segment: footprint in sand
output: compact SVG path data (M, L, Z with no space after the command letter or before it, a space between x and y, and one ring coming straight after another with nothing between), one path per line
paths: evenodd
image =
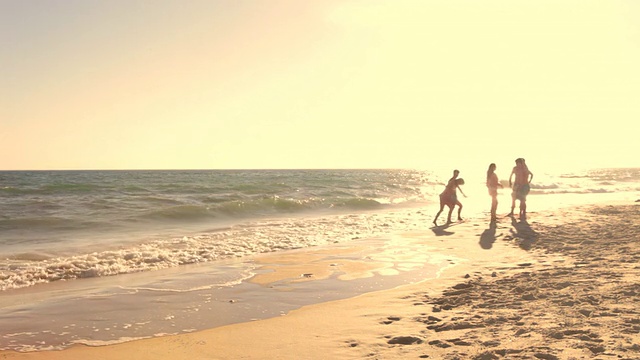
M390 339L387 343L389 344L410 345L416 344L420 344L424 342L423 340L417 337L413 336L397 336L399 337L394 337Z
M380 322L381 324L388 325L394 322L399 321L402 319L399 317L387 317L387 319Z

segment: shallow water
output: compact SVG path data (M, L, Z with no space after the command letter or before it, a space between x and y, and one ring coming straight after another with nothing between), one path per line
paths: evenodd
M190 332L234 323L279 316L304 305L346 298L372 291L383 290L437 276L438 271L450 264L442 259L430 256L427 252L401 244L392 238L379 238L360 241L350 252L345 245L322 247L321 260L337 266L350 261L368 262L377 264L369 274L342 281L335 275L328 278L313 278L313 274L300 274L291 279L277 280L265 285L256 284L247 280L254 275L272 271L259 267L259 261L270 263L268 259L233 259L121 276L93 278L74 281L70 286L62 286L62 281L35 287L15 290L0 298L0 326L2 330L0 337L0 349L23 351L62 349L74 344L103 345L143 338ZM408 260L384 263L393 257L399 260L398 251L405 251ZM314 272L310 264L306 272ZM307 249L292 252L311 251Z

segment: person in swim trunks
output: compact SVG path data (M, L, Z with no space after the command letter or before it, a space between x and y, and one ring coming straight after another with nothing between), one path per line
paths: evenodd
M439 216L443 210L445 205L449 207L449 211L447 220L447 224L452 223L451 218L453 210L456 205L458 206L458 220L462 220L461 215L461 211L463 206L457 198L457 190L460 190L463 196L467 197L459 186L464 184L464 179L458 178L459 172L458 170L454 170L452 178L448 182L446 186L444 191L440 195L440 208L434 219L433 224L438 227L437 220Z
M533 178L533 173L528 168L523 158L515 159L516 165L513 169L509 179L509 183L512 188L512 204L509 216L513 216L515 207L516 200L520 201L519 215L522 219L526 218L526 198L530 190L530 184ZM515 176L515 181L511 181Z

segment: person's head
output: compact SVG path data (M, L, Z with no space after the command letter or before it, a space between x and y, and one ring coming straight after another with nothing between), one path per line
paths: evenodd
M487 180L489 180L490 175L495 171L496 167L495 163L491 163L487 171Z
M456 177L458 176L460 172L459 173L459 169L458 171L457 169L453 171L453 176Z
M465 183L464 179L460 178L456 179L456 184L459 185L464 185Z
M524 162L525 161L521 158L517 158L515 161L516 165L522 165Z

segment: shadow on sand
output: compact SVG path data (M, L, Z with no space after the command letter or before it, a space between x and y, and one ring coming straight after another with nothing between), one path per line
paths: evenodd
M512 229L510 229L511 237L517 241L518 241L518 246L524 250L530 250L532 246L537 240L539 235L532 229L529 224L526 220L526 218L522 218L517 221L515 217L511 215L511 221Z
M489 227L488 229L484 230L480 237L480 241L479 243L482 249L488 250L492 248L494 242L495 242L498 235L496 235L497 226L496 221L495 222L494 220L490 222Z
M454 234L454 232L448 231L446 229L459 223L452 222L450 223L446 223L442 225L440 225L434 226L430 228L436 236L449 236Z

